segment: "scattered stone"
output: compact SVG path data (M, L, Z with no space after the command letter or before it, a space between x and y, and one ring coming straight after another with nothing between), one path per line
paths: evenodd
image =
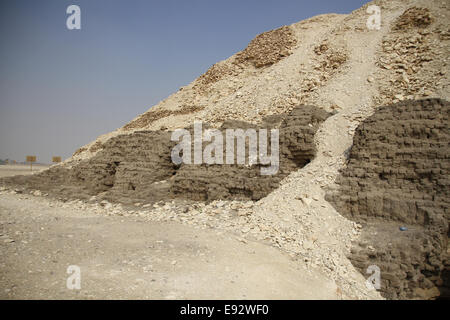
M395 98L401 101L402 101L404 100L404 96L400 94L398 94L394 96Z
M311 205L309 204L311 204L313 200L312 199L305 196L303 197L298 198L302 201L304 205L309 206Z
M244 233L248 233L251 229L249 227L245 227L240 230Z

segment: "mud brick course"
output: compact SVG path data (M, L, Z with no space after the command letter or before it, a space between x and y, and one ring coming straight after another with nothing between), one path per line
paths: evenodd
M220 129L223 133L227 129L242 129L255 128L256 130L264 128L268 129L268 142L270 142L270 128L279 128L280 142L280 167L276 175L261 176L260 164L249 167L244 165L187 165L183 164L175 176L171 189L172 193L177 197L188 198L203 201L209 201L223 199L259 200L279 186L280 181L292 171L304 166L312 160L315 154L314 135L320 125L331 114L311 106L302 106L295 109L287 115L267 117L263 124L258 127L241 121L226 121ZM224 138L224 156L225 154L225 136ZM270 143L268 149L270 155ZM248 158L247 152L246 163Z
M177 142L171 141L171 131L140 131L115 137L107 141L93 158L81 162L71 168L55 166L44 172L31 176L17 176L0 180L0 184L18 185L28 190L40 190L64 199L88 199L94 196L101 199L128 204L137 202L148 203L177 198L192 200L209 201L220 199L240 199L259 200L278 186L280 181L290 172L307 164L315 156L314 135L319 126L330 114L313 106L299 106L288 114L267 117L264 123L259 126L240 121L226 121L220 129L232 128L241 129L253 128L257 131L261 128L280 128L280 169L276 175L262 177L259 165L250 166L240 165L175 165L171 159L171 151ZM208 127L205 123L203 130Z
M448 243L450 212L450 153L449 102L437 99L429 99L417 101L407 101L392 105L381 107L369 118L357 128L349 157L348 164L336 181L338 187L326 196L341 214L364 225L362 240L352 250L351 260L364 274L368 265L378 265L381 269L383 295L389 298L432 298L439 295L448 296L449 283L448 272ZM400 231L399 226L406 226L408 231Z

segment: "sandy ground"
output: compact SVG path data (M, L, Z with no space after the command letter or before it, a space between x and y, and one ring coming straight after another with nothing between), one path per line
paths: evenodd
M55 207L46 199L33 196L0 192L0 299L305 299L337 299L339 292L335 283L316 271L307 270L277 249L257 242L243 241L232 235L212 230L201 230L174 222L146 222L133 217L110 217L68 208ZM81 271L81 290L67 290L67 268L71 265L79 266Z
M0 178L5 177L17 175L27 175L36 173L46 169L50 167L46 165L33 165L32 169L31 171L30 165L25 165L17 164L15 165L0 165Z

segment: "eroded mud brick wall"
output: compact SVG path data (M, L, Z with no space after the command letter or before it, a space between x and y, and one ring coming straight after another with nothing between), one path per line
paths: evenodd
M287 115L269 117L262 124L258 126L240 121L226 121L219 130L223 133L224 149L223 153L225 158L226 150L225 129L241 129L245 130L251 128L258 130L267 128L268 134L268 154L271 154L270 135L270 129L279 128L279 171L273 175L261 175L261 165L211 165L206 164L198 165L190 165L182 164L174 178L171 187L173 196L203 201L210 201L218 199L236 199L259 200L278 187L281 180L292 171L304 166L312 160L315 155L314 136L320 125L330 114L312 106L302 106L296 108ZM248 163L248 142L246 148L246 164ZM235 144L235 156L236 154L236 142Z
M170 132L162 131L140 131L131 134L118 136L108 140L99 153L91 159L76 166L71 172L72 179L84 185L94 194L108 192L113 196L111 200L121 201L127 198L134 199L143 199L153 200L156 190L154 183L172 177L176 171L176 167L171 160L170 154L175 143L170 140Z
M179 197L192 200L209 201L217 199L240 199L257 200L263 197L278 186L280 181L290 172L307 164L315 156L314 135L319 126L330 114L320 109L310 106L299 106L288 114L269 116L260 126L240 121L226 121L220 129L223 134L227 128L240 129L268 129L268 139L270 143L270 129L278 127L280 136L280 152L279 156L280 166L278 173L270 176L261 176L260 165L249 166L241 165L175 165L171 158L171 151L178 142L171 141L171 131L140 131L112 138L102 145L100 150L93 158L83 161L69 169L57 166L37 175L3 179L3 183L18 184L27 189L39 189L67 199L85 199L95 195L100 199L124 203L151 202ZM245 156L248 162L248 144ZM224 150L227 144L224 136ZM209 128L205 122L203 129ZM269 155L271 147L269 142L268 149ZM191 137L194 137L191 126ZM210 142L204 142L205 147ZM235 141L235 152L237 145Z
M445 270L448 258L446 254L447 246L450 197L450 152L449 103L438 99L416 101L408 101L379 108L373 115L357 128L347 167L343 170L337 180L338 188L327 196L339 212L358 222L369 222L370 230L363 234L360 246L353 249L353 262L364 274L368 265L375 264L382 267L383 291L386 296L392 298L419 297L430 297L436 295L436 287L443 291L448 284L448 274ZM410 230L402 234L398 227L404 224L410 226ZM392 231L386 234L386 230Z
M41 190L59 198L68 199L88 199L93 195L116 202L131 203L136 200L144 200L151 202L166 197L168 190L154 183L174 176L177 167L172 163L170 156L171 150L175 143L170 140L171 132L161 131L141 131L130 134L118 136L110 139L102 145L102 149L92 158L81 162L70 168L59 166L55 166L41 173L30 176L19 176L2 179L1 183L7 184L30 190Z
M348 164L337 181L340 187L340 195L334 198L334 202L339 210L353 217L378 217L410 223L423 224L431 215L440 214L449 216L450 194L450 133L449 118L450 110L448 102L437 100L424 100L420 101L411 101L379 108L375 114L358 127L355 137Z

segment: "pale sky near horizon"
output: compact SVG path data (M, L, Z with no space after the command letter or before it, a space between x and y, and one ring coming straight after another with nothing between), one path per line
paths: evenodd
M228 57L245 48L250 40L262 32L294 23L319 14L330 13L349 13L365 4L368 0L350 0L346 1L324 0L311 1L297 0L233 0L221 1L213 0L167 1L123 0L70 0L1 0L0 8L0 158L24 161L26 155L36 155L38 162L49 163L52 156L70 157L75 150L101 135L122 126L203 73L213 64ZM66 26L67 6L75 4L81 8L81 30L68 30Z

